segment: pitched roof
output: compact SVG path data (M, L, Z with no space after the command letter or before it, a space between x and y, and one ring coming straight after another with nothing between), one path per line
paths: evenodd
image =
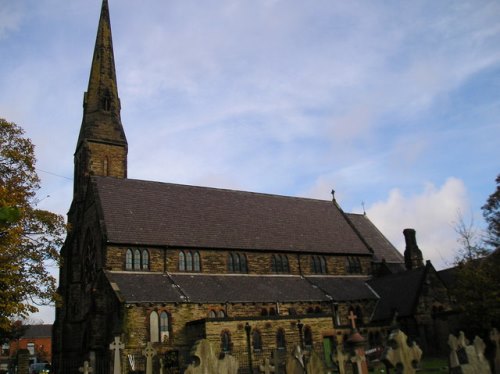
M142 273L120 272L111 272L107 271L106 275L113 288L121 300L131 303L138 302L179 302L184 301L183 295L168 276L167 274L159 273Z
M370 251L351 227L338 207L329 201L210 188L147 181L106 177L94 177L93 182L95 186L102 213L108 242L119 244L142 245L160 245L228 249L331 253L370 255Z
M308 301L329 301L333 297L333 301L343 301L367 299L375 299L376 295L365 285L366 277L331 277L326 276L305 278L300 276L284 275L221 275L182 273L176 273L172 274L120 272L108 271L107 276L119 298L125 303L137 303L150 302L154 303L171 302L215 303L236 302L285 302Z
M373 317L373 321L389 320L393 318L394 311L397 311L399 316L403 317L412 315L416 306L417 301L420 294L420 288L425 277L427 267L421 267L416 269L372 279L367 282L370 287L380 296L380 300L377 306Z
M348 217L374 252L375 260L381 261L384 260L388 263L404 263L404 258L402 255L392 244L378 229L369 219L366 215L359 214L347 213Z
M52 325L48 324L42 324L38 325L28 325L22 337L23 338L31 339L36 338L48 338L52 336Z
M312 283L317 286L333 298L334 301L342 301L363 300L378 299L377 295L365 284L369 277L350 277L328 276L310 276L306 278Z

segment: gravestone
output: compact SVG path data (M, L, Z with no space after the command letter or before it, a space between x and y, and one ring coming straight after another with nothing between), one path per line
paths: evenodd
M93 372L93 368L90 366L89 361L84 361L84 365L83 366L79 368L79 372L85 374L89 374Z
M388 340L388 347L384 352L382 356L382 361L387 365L395 369L396 373L407 374L415 374L416 368L422 357L422 351L414 341L411 347L407 343L407 336L401 330L397 329L392 331Z
M297 345L294 349L292 353L292 354L287 356L286 365L286 373L289 374L303 374L305 373L304 366L304 355L299 345Z
M19 349L17 353L17 365L18 365L17 369L17 373L20 374L28 374L29 372L29 362L30 354L28 350L26 349Z
M237 374L239 365L237 360L232 356L227 354L221 359L218 358L212 345L206 338L201 340L197 341L193 347L191 354L193 361L188 367L185 372L185 374Z
M460 332L458 339L452 335L449 336L448 342L450 349L450 372L460 374L490 374L491 371L488 363L484 356L484 351L486 346L482 339L476 336L472 345L469 344L463 332Z
M274 349L272 353L271 360L273 366L276 374L285 374L286 367L286 363L287 355L286 351L278 349Z
M349 355L345 353L344 352L341 344L338 344L334 358L335 363L337 364L338 368L340 374L346 374L346 364L349 360Z
M264 360L264 365L260 365L259 368L260 372L266 374L276 373L275 372L275 366L271 365L269 360L270 359L266 358Z
M148 342L145 349L142 352L143 354L146 358L146 374L153 374L153 357L156 356L156 350L152 347L152 343Z
M494 373L496 374L500 374L500 334L496 328L494 328L490 333L490 340L495 344L494 363Z
M307 363L307 373L312 374L325 374L326 372L326 368L323 362L320 357L316 351L312 350L309 359Z
M120 374L122 373L121 368L121 363L120 350L123 350L125 346L122 342L121 344L120 337L116 336L113 342L109 345L110 350L114 351L114 355L113 374Z

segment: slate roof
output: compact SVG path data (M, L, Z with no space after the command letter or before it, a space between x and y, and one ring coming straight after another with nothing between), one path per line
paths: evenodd
M106 276L120 299L129 303L152 302L158 303L161 302L180 302L184 301L182 294L167 275L162 273L142 273L120 272L106 272Z
M38 338L48 338L52 336L52 325L48 324L42 324L38 325L28 325L22 337L23 338L29 339Z
M366 215L360 214L347 213L347 215L356 228L360 233L371 248L373 249L376 261L380 261L384 260L388 263L404 263L404 258L403 256L378 229L368 218Z
M343 301L367 299L373 299L377 296L365 285L366 277L307 277L284 275L222 275L178 273L169 274L155 273L112 272L108 271L107 276L119 298L125 303L135 303L150 302L154 303L171 302L215 303L236 302L285 302L308 301L330 301L332 296L335 301Z
M349 224L339 208L330 201L301 198L210 188L128 179L122 179L107 177L93 177L108 242L118 244L141 245L161 245L191 247L269 251L308 252L371 255L369 250Z
M325 276L320 277L316 276L311 276L306 278L312 283L324 291L333 298L334 301L342 301L365 300L378 299L377 295L367 286L366 281L370 278L366 277L340 277L336 276L332 277Z
M377 306L373 317L373 321L378 321L389 320L393 318L395 309L400 317L413 316L420 293L421 286L426 274L426 267L421 267L416 269L411 270L400 273L388 275L380 278L375 278L368 281L368 285L380 296L380 300Z

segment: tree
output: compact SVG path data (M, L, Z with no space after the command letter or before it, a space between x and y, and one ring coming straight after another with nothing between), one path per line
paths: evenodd
M500 252L499 248L500 238L500 175L496 178L497 188L495 192L489 196L487 202L482 208L485 219L488 224L486 237L480 238L473 224L467 225L461 217L455 227L460 245L459 254L456 260L455 277L455 283L451 290L456 300L462 316L462 328L472 336L476 334L484 335L500 321L500 270Z
M496 179L497 186L496 191L491 194L488 199L486 203L482 208L484 218L488 225L486 243L496 250L500 249L500 173Z
M0 335L8 335L15 327L11 321L16 318L24 318L30 313L38 311L37 306L49 304L54 301L56 293L56 280L49 273L46 266L47 262L57 262L59 258L58 250L62 244L65 232L64 220L62 216L37 208L36 194L40 187L40 180L35 169L34 146L28 138L24 137L24 131L17 125L0 118Z

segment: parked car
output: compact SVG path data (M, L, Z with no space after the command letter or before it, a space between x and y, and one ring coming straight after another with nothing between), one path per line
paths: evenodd
M35 364L31 364L30 367L29 374L47 374L51 373L51 367L49 363L33 363Z

